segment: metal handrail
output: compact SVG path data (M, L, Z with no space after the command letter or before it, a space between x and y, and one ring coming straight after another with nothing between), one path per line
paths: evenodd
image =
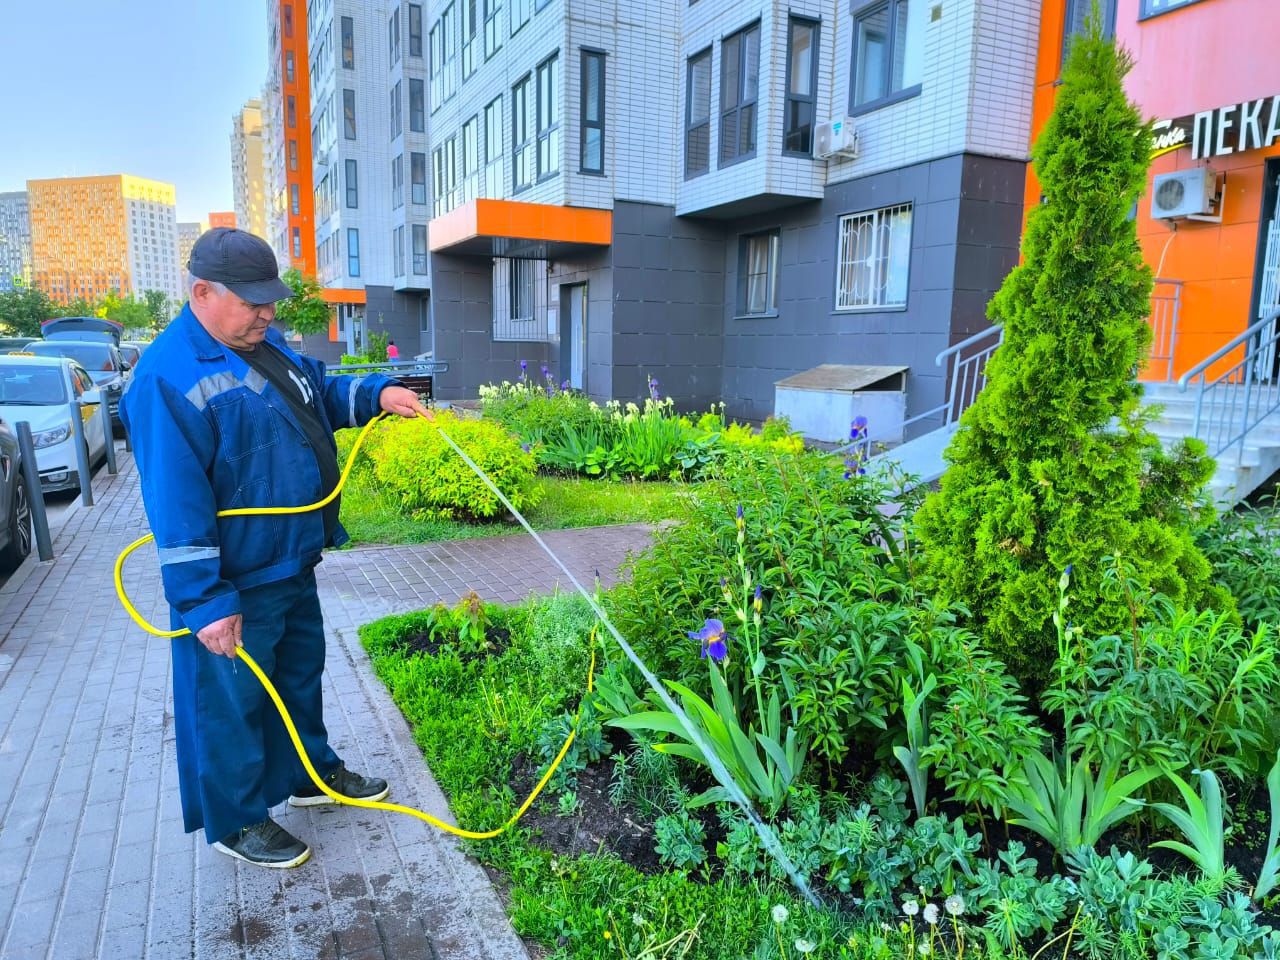
M355 372L361 372L391 370L406 373L419 373L432 376L449 371L449 361L445 360L411 360L386 361L370 363L327 366L326 374L343 374Z
M975 365L982 360L990 357L1003 341L1003 324L995 324L938 353L935 358L935 366L941 367L953 357L957 357L965 350L995 335L996 341L990 348L958 362L947 391L947 398L942 404L919 413L905 420L903 424L904 428L945 411L943 426L948 426L959 414L952 418L951 411L956 402L957 388L960 378L960 368L964 365ZM968 406L982 387L977 386L971 392Z
M1276 309L1257 321L1252 325L1185 372L1177 381L1180 392L1185 392L1192 378L1202 373L1219 360L1261 331L1264 326L1280 317L1280 309Z

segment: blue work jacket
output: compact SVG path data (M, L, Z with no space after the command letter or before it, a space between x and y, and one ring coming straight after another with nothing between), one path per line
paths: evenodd
M291 515L216 518L216 512L232 508L307 505L325 497L317 460L285 398L239 356L206 332L187 305L143 354L121 401L120 412L134 448L146 513L155 539L166 597L193 634L214 621L241 612L239 591L293 576L316 564L324 547L341 545L349 538L339 525L331 543L326 544L322 511ZM266 341L284 353L306 375L316 393L319 415L329 430L362 426L379 412L378 394L396 381L383 375L326 377L323 362L291 352L281 334L272 327Z

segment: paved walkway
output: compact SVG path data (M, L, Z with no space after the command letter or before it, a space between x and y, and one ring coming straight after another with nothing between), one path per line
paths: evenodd
M183 834L178 801L167 642L144 636L115 602L111 567L119 549L147 530L132 460L124 454L119 477L99 476L96 507L71 512L56 537L54 562L25 564L0 592L0 958L353 958L486 958L521 960L527 956L483 870L461 853L453 839L409 818L349 809L276 810L278 820L314 845L315 858L298 870L277 872L250 868L207 849L202 835ZM556 584L551 566L528 537L506 538L404 548L366 548L329 554L317 570L330 638L325 690L330 738L354 769L389 777L395 799L449 818L447 806L400 714L370 669L354 628L376 616L455 600L469 586L491 601L514 601ZM631 526L548 534L546 538L580 578L615 571L628 550L645 544L647 529ZM166 618L153 552L142 550L130 562L125 584L143 614L159 624Z

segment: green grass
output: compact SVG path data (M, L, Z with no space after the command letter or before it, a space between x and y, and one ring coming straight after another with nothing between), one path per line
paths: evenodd
M694 494L691 485L665 482L614 482L576 478L542 477L539 481L545 493L540 503L525 514L536 530L551 530L623 523L652 522L683 516L685 499ZM405 515L368 472L353 473L342 497L341 519L354 544L406 544L505 535L520 530L514 519L480 523L433 519L415 519Z

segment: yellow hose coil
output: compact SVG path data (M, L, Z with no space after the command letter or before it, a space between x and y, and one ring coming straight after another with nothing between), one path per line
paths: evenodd
M470 839L491 839L507 831L524 815L542 791L566 755L576 736L581 704L575 717L575 724L549 768L514 814L501 827L486 831L465 830L445 822L424 811L398 804L348 797L333 790L320 776L312 764L285 704L271 681L243 647L236 647L236 655L244 661L260 682L276 707L302 764L315 786L337 803L369 809L382 810L412 816L454 835ZM311 505L288 507L239 508L218 511L217 517L297 514L322 509L340 494L347 480L358 452L369 431L386 414L379 414L362 429L349 455L338 484L327 497ZM128 545L118 556L114 570L116 592L125 610L142 629L156 637L171 638L191 634L189 629L163 630L152 625L139 613L125 592L122 577L124 563L133 552L155 538L149 534ZM593 688L595 653L593 644L586 690L589 694Z

